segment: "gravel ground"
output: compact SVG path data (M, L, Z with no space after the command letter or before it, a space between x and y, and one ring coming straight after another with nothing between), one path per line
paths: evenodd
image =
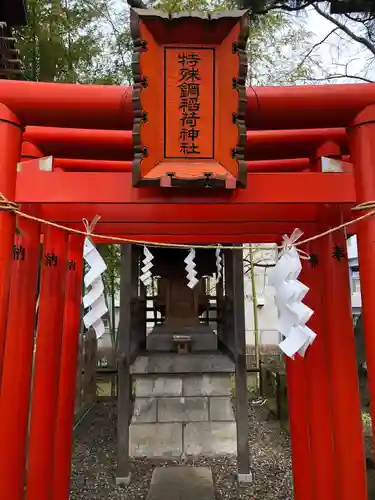
M375 497L375 463L373 457L374 457L372 429L371 420L371 415L367 412L362 412L362 418L364 433L364 437L365 449L367 460L367 467L368 489L368 499L373 500Z
M71 493L70 500L141 500L146 498L153 469L157 466L167 466L171 464L181 464L211 467L215 481L216 500L292 500L291 462L289 440L287 436L280 428L277 422L266 419L268 413L264 407L258 407L249 402L249 421L250 453L254 478L253 485L237 487L232 475L236 470L236 459L223 457L213 459L203 458L198 460L172 461L168 462L162 461L139 459L133 461L133 475L131 485L125 490L115 486L116 456L116 405L112 403L100 403L89 413L76 432L75 447L72 465Z

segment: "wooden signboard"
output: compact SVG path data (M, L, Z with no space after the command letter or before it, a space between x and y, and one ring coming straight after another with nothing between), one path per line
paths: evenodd
M246 139L245 115L246 109L246 91L245 86L247 71L246 46L249 27L247 11L234 11L209 15L198 13L169 14L151 9L131 9L131 30L134 43L133 66L134 81L133 96L134 123L133 128L134 159L133 164L133 185L137 187L159 186L164 187L222 187L232 189L246 186L246 165L244 158Z

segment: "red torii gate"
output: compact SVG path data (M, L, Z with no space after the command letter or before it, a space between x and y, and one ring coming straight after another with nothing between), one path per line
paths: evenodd
M230 243L278 241L282 234L291 232L297 226L311 236L349 220L354 204L375 200L375 147L373 143L375 111L375 85L352 85L248 88L246 113L248 168L246 188L223 192L212 190L194 192L132 187L132 177L128 161L132 159L132 143L129 131L133 124L131 88L0 81L0 190L7 200L20 204L23 212L76 229L82 229L82 217L91 218L98 214L102 217L96 232L110 236L165 243L190 244ZM21 217L17 223L21 231L14 239L15 219L10 210L0 211L0 358L1 368L0 425L0 462L2 495L13 500L23 499L25 480L25 447L28 421L40 234L44 234L44 255L58 256L58 260L44 260L41 281L39 320L26 482L27 500L66 500L68 496L77 335L79 322L82 267L82 238ZM318 268L305 267L303 280L311 289L306 301L315 312L310 325L319 335L304 359L287 360L287 368L295 500L366 500L366 481L347 267L331 258L335 246L345 247L345 236L342 229L311 243L307 250L319 256ZM369 218L355 225L358 238L362 299L371 400L375 401L375 343L372 338L375 325L372 298L375 294L375 220ZM341 153L350 155L353 171L344 173L321 173L317 161L321 155L338 157L337 144ZM30 160L47 154L60 156L54 162Z

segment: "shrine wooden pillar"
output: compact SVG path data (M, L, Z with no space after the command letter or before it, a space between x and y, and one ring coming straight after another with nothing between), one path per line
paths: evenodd
M248 398L247 377L246 354L245 310L244 303L245 299L244 292L244 279L243 250L232 250L232 277L233 281L232 285L233 293L233 332L235 343L235 376L236 398L237 444L237 459L238 477L239 481L250 482L251 478L250 467L250 456L248 442Z
M320 267L315 266L314 256L319 253L319 242L313 242L307 249L308 253L313 256L312 261L303 261L300 281L310 288L310 289L302 302L315 311L307 325L317 334L315 341L306 351L304 363L309 432L310 440L310 453L312 492L312 499L317 500L335 499L334 462L334 455L332 433L331 410L326 350L326 334L324 322L323 307L324 300L322 275Z
M68 236L67 232L47 226L44 231L44 238L40 293L40 299L33 381L32 398L28 451L28 463L26 493L26 500L51 500L54 447L58 401L59 373L61 353L61 342L64 307L64 300L67 260L67 244Z
M129 459L129 426L132 414L132 388L130 368L133 358L133 354L136 349L132 334L132 328L134 325L134 303L138 294L138 253L134 245L124 244L121 247L120 297L120 318L118 334L118 351L117 355L118 371L118 385L117 389L118 405L117 443L118 447L117 452L117 471L116 482L120 485L128 485L131 478Z
M234 329L233 320L234 297L233 296L233 262L231 258L231 251L227 249L223 251L224 271L223 288L222 286L223 294L220 310L220 342L233 360L235 355L233 329Z
M16 116L4 105L0 102L0 193L10 201L14 201L17 171L17 166L20 156L22 131L20 123ZM0 210L0 379L1 379L5 341L10 281L10 277L12 265L12 248L14 239L15 225L15 218L11 212Z
M70 235L68 245L68 257L62 337L61 361L60 368L57 415L54 448L52 494L52 500L69 500L70 478L74 416L78 348L81 316L81 303L83 271L83 237L76 235Z
M326 344L328 377L331 406L332 433L334 452L334 473L336 498L340 500L367 499L366 473L358 381L356 356L350 296L349 273L346 252L346 238L343 229L330 234L319 241L317 256L318 261L317 270L321 269L323 276L324 317L326 333ZM336 226L340 221L338 214L326 213L324 219L324 224L321 228L322 231L327 229L327 225ZM325 446L322 438L319 443Z
M370 397L370 404L373 429L375 425L375 309L374 305L375 291L375 218L372 216L356 224L362 303L362 315L365 344L367 369ZM358 203L375 201L375 105L371 105L364 109L356 118L349 132L351 158L353 163L356 189L356 198ZM362 215L366 211L362 211L357 215ZM373 437L375 445L375 431Z
M248 442L248 396L247 381L246 350L244 292L244 279L243 256L242 250L224 250L224 265L227 306L225 310L226 317L225 322L226 326L223 341L229 353L235 364L235 391L236 413L237 435L237 458L238 478L240 482L250 482L251 478L250 467L250 456Z
M32 368L35 326L38 274L40 254L40 227L38 223L19 217L18 224L19 233L15 238L13 250L13 257L6 340L4 352L3 372L1 382L0 411L0 450L1 493L4 497L14 500L24 500L24 488L26 457L26 447L29 413ZM22 206L22 210L31 211L28 207Z
M217 333L218 339L220 344L222 342L223 330L224 325L223 324L223 315L224 299L224 295L223 276L216 282L216 315Z

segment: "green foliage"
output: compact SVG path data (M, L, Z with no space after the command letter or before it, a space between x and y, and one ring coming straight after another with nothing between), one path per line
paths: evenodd
M29 0L28 5L29 24L15 32L23 60L23 72L25 79L36 81L52 81L82 83L120 84L130 83L130 36L126 12L115 12L112 7L117 3L103 0Z
M116 344L117 334L115 326L115 298L120 287L120 275L121 253L121 246L117 244L98 244L98 250L105 261L107 266L107 269L103 276L104 285L107 304L109 308L110 334L114 345Z
M119 289L120 279L120 269L121 253L121 249L120 245L116 244L101 244L97 246L101 255L105 261L107 266L107 269L103 276L103 280L106 291L108 294L112 294Z
M129 27L129 11L127 5L114 0L28 0L29 24L16 32L19 47L23 58L25 78L29 80L108 84L132 84L131 69L132 43ZM297 21L287 13L273 11L263 16L259 16L252 20L249 36L249 84L293 84L308 79L311 72L311 64L304 61L302 56L310 45L310 34L306 29L301 18ZM153 7L170 12L199 10L211 12L239 8L234 0L158 0L153 3Z
M289 85L304 82L312 76L312 62L303 61L303 56L311 45L310 40L313 34L306 29L302 18L297 19L284 12L269 11L266 15L256 17L251 20L248 45L248 59L249 63L248 84L253 85ZM212 0L158 0L152 7L169 12L190 11L204 11L212 12L239 8L238 2L231 0Z
M28 4L29 20L28 26L21 29L16 35L23 59L24 65L24 75L26 79L38 81L65 81L74 82L79 81L79 73L84 72L91 59L99 54L99 48L95 41L97 33L95 25L98 15L83 2L78 0L29 0Z

